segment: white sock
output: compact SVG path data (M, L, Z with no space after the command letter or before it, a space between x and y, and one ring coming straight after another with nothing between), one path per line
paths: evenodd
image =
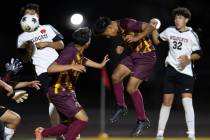
M188 133L189 137L193 137L195 134L195 118L193 106L192 102L192 98L186 97L182 99L182 103L185 111L185 117L188 130L187 135Z
M10 140L13 136L15 131L16 130L5 127L4 134L5 140Z
M163 136L167 121L168 121L169 116L171 108L171 106L166 106L162 104L159 117L158 129L157 136Z
M49 116L51 116L55 108L56 107L52 104L54 103L49 103Z

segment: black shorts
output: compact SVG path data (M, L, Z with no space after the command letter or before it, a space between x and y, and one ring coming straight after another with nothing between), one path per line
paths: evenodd
M194 79L193 77L185 74L183 74L179 72L174 68L172 66L168 65L166 69L166 72L164 80L164 88L163 90L164 94L177 93L193 93Z
M0 118L8 109L6 107L2 106L0 106Z
M45 94L49 91L48 90L50 83L52 79L52 76L50 74L46 73L44 73L40 74L37 78L37 80L39 80L41 84L41 92Z

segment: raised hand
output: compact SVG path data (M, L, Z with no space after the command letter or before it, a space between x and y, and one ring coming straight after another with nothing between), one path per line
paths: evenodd
M11 98L14 100L18 103L20 103L27 99L28 99L28 93L25 92L27 91L21 90L16 90L14 96Z
M6 72L12 72L12 74L17 74L23 67L22 62L19 61L21 60L12 58L11 59L10 63L6 63L5 66Z
M110 59L109 60L109 55L105 55L105 56L101 64L103 68L105 66L106 64Z

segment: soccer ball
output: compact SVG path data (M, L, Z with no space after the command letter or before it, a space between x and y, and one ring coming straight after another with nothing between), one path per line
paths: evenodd
M21 19L20 23L21 27L24 32L32 32L36 29L38 28L39 24L39 20L37 16L35 15L24 15Z

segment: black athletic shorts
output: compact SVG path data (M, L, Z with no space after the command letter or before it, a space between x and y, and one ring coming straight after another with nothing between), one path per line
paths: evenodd
M37 78L37 80L39 80L41 84L41 92L45 94L49 91L48 90L50 83L52 79L52 76L50 74L46 73L44 73L40 74Z
M179 72L174 68L172 66L168 65L166 69L166 72L164 80L164 88L163 90L164 94L177 93L193 93L194 79L193 77L185 74L183 74Z
M3 106L0 106L0 117L9 109Z

